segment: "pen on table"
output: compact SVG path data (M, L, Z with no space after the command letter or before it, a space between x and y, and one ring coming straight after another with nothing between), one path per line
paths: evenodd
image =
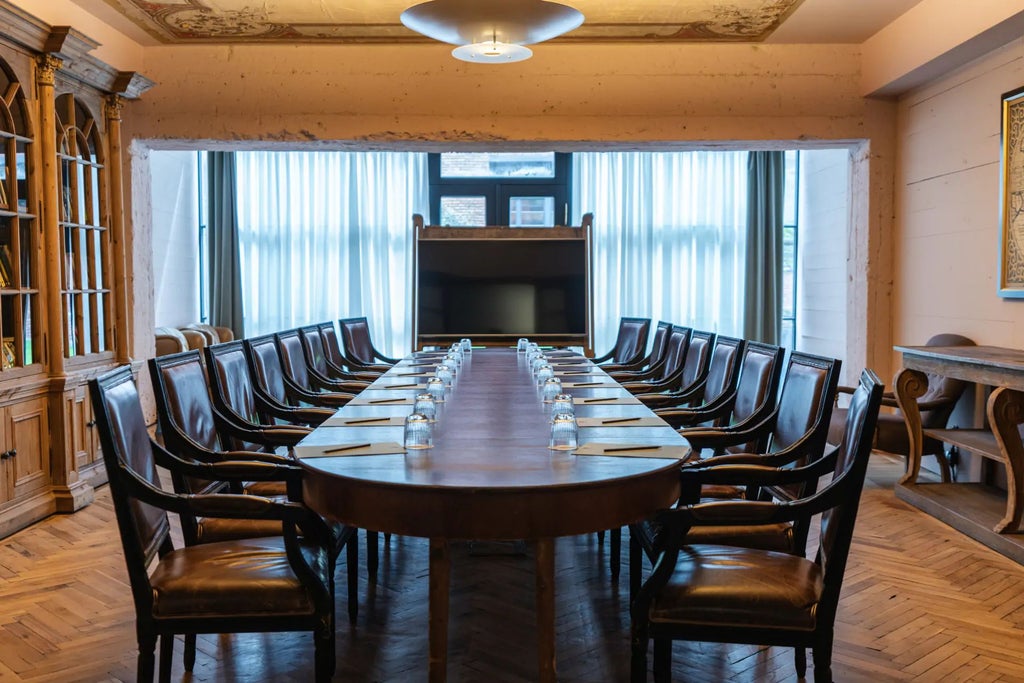
M611 401L617 400L617 397L606 397L602 398L595 398L583 399L583 403L593 403Z
M390 421L391 417L379 417L375 418L368 418L347 420L345 423L347 425L352 425L370 423L379 422Z
M329 454L364 448L373 445L370 443L364 443L360 444L353 444L334 448L326 449L322 452L325 454Z
M586 383L576 383L572 386L576 387L599 386L605 384L602 382L588 382Z
M413 383L413 384L389 385L380 388L389 390L391 389L414 388L418 387L418 384Z
M660 450L661 446L628 446L626 447L620 447L606 448L602 451L605 453L632 451Z
M626 418L618 418L601 420L604 425L617 423L637 421L642 418L636 417L630 417Z
M391 398L387 399L379 399L369 400L368 403L375 404L388 403L399 402L403 402L407 399L401 398Z

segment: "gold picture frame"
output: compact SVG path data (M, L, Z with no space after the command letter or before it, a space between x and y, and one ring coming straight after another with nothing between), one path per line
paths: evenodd
M1001 95L1001 146L1000 203L1001 207L999 289L999 296L1013 298L1024 298L1024 87Z

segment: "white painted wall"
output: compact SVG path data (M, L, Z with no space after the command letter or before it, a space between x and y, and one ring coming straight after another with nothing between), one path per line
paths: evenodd
M804 151L800 153L800 175L799 210L796 350L839 358L844 361L844 378L856 377L860 370L847 364L847 244L850 233L850 153L848 149Z
M176 327L199 321L199 268L196 152L153 151L149 156L152 185L151 199L152 215L153 276L155 293L155 326L169 326Z

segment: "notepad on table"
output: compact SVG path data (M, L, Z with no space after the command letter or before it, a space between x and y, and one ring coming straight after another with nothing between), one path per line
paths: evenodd
M682 445L621 444L601 443L590 442L582 445L575 450L575 454L581 456L637 457L682 460L688 458L691 452L690 447Z

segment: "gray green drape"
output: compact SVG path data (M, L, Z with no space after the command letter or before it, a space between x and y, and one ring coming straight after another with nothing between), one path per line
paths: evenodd
M234 152L208 152L208 161L207 165L209 264L210 302L210 324L231 328L237 340L244 337L243 320L243 307L236 199L236 168Z
M744 335L747 339L777 344L779 340L782 312L782 260L785 169L784 151L759 151L748 153L748 184L744 322Z

